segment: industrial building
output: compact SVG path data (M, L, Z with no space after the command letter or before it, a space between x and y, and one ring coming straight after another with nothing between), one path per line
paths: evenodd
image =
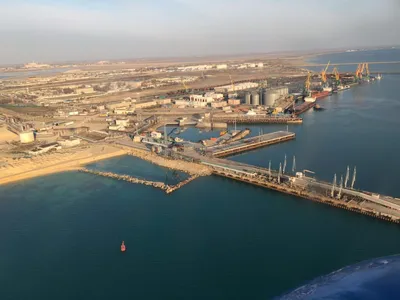
M278 87L274 88L264 89L249 91L245 92L244 97L243 95L244 103L248 105L259 106L259 105L271 107L275 105L275 101L282 98L282 97L286 97L288 94L288 87Z

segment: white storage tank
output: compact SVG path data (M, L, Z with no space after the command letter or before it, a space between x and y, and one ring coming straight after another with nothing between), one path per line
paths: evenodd
M29 143L30 143L34 142L35 138L34 133L33 131L29 131L25 132L21 132L19 136L20 136L20 142L24 144Z
M273 106L275 102L279 97L279 96L276 92L276 90L266 90L264 94L264 105L269 107Z
M260 97L258 93L259 92L255 92L253 93L251 98L252 98L251 104L254 106L256 106L260 105Z
M250 105L251 103L251 94L248 92L246 92L245 95L245 104Z

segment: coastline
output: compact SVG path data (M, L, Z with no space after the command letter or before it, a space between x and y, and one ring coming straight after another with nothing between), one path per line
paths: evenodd
M125 155L130 155L165 168L182 171L192 175L196 175L203 176L212 174L208 167L194 163L172 160L167 159L146 151L132 148L98 144L84 149L71 155L64 153L56 153L43 156L48 163L42 163L39 158L34 158L33 161L37 165L27 171L23 166L10 166L8 169L9 173L4 176L0 176L0 185L4 185L20 181L53 174L71 171L77 171L86 165L99 161ZM60 155L63 157L53 164L55 155ZM39 159L39 163L34 161Z
M18 172L18 167L14 174L8 175L9 176L0 177L0 185L3 185L20 181L53 174L58 173L71 171L75 171L79 170L82 166L98 161L107 159L119 156L125 155L128 153L121 149L114 148L114 151L109 152L104 154L98 154L96 153L88 157L84 157L70 160L67 156L62 162L54 164L50 164L41 168L37 168L30 170Z

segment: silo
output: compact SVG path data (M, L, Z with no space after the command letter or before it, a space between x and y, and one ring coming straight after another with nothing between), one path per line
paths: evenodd
M260 97L257 91L255 92L252 93L251 101L252 99L251 103L253 106L257 106L260 105Z
M19 136L20 136L20 142L24 144L34 142L34 140L35 140L33 131L30 131L26 132L21 132Z
M259 103L260 105L264 105L264 97L263 97L265 89L264 91L264 89L260 89L259 92Z
M246 92L245 95L245 104L246 104L250 105L251 103L251 96L250 92Z
M264 93L264 105L269 107L273 106L276 100L277 98L278 100L279 96L276 92L276 90L266 90Z

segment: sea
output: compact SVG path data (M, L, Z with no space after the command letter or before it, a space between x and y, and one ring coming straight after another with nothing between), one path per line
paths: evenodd
M366 260L400 253L400 226L332 207L216 176L200 177L169 196L159 189L76 172L67 172L0 186L0 299L30 299L34 300L65 299L271 299L332 271ZM311 170L318 179L332 181L334 174L345 175L347 166L357 167L356 188L393 196L400 197L400 96L400 75L388 74L380 81L357 86L319 101L324 111L307 111L302 125L273 125L237 126L241 128L249 127L254 135L286 129L296 133L295 140L234 156L228 159L267 167L270 161L275 170L287 157L287 169L292 169L292 158L296 156L296 170ZM176 182L188 175L180 172L174 172L127 155L95 163L88 168L131 175L157 181ZM315 57L314 62L324 63L330 62L364 61L365 56L371 56L376 61L400 60L399 49L365 52L340 53ZM174 132L182 138L195 141L207 137L219 136L219 131L200 132L193 128ZM120 245L124 240L127 248L125 253L120 253Z

